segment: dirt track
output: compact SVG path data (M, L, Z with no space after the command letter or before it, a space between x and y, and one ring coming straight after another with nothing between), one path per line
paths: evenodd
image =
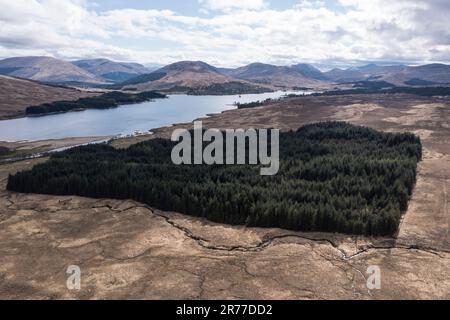
M7 173L27 167L43 159L0 166L0 298L87 298L214 299L218 298L283 299L429 299L433 298L450 299L450 216L448 212L450 185L450 104L446 100L399 96L371 96L310 98L294 99L271 106L228 112L204 120L204 125L217 128L264 127L296 128L306 123L332 119L345 120L379 129L393 131L412 131L421 136L424 147L424 160L420 163L417 185L396 239L385 238L375 239L338 235L290 232L277 229L251 229L214 224L177 214L156 211L131 201L99 200L76 197L14 194L4 191ZM78 293L66 289L66 267L79 264L82 272L82 289ZM369 265L381 266L382 290L368 290L366 286L366 270ZM157 135L168 136L174 128L158 130ZM123 146L136 140L123 140L116 143Z

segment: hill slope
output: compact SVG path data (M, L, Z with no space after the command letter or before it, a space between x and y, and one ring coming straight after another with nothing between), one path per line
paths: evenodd
M396 73L387 75L381 79L394 83L403 83L413 80L420 80L424 83L428 82L431 83L450 83L450 66L443 64L430 64L426 65L412 67L408 67Z
M79 98L93 96L98 94L72 89L46 85L31 81L4 76L0 76L0 119L12 118L16 117L25 116L25 111L27 107L34 105L38 105L51 102L65 100L76 100Z
M324 81L328 80L326 76L318 69L313 66L308 64L300 63L301 64L292 65L291 68L292 69L300 73L305 77L311 79Z
M151 71L142 65L137 63L133 63L117 62L106 59L89 59L87 60L83 60L73 61L72 63L76 66L90 73L102 78L115 82L122 82L130 79L139 75L145 74Z
M62 83L67 82L100 83L104 83L105 80L96 76L91 73L76 66L71 63L50 57L17 57L5 59L0 61L0 74L6 75L39 81L46 82Z
M151 76L139 76L146 82L132 81L137 79L131 79L131 84L126 83L124 89L134 89L143 91L153 90L171 92L188 92L195 93L196 90L200 90L207 95L208 88L213 87L216 92L218 86L230 87L231 83L234 89L240 82L243 86L243 92L235 91L232 93L237 93L256 92L261 91L261 86L249 83L247 81L237 80L229 76L220 73L217 68L200 61L181 61L164 67L155 71L149 75L156 74L153 81ZM145 81L149 79L151 81Z
M450 66L442 64L431 64L419 66L379 66L372 64L366 66L341 70L343 69L333 69L323 74L332 81L339 83L370 80L383 81L402 86L412 83L417 83L417 85L425 85L450 83Z
M254 63L249 65L235 69L222 69L221 72L229 76L239 79L253 82L261 84L287 88L307 86L314 86L319 84L318 80L308 76L305 76L304 73L308 73L303 67L303 70L300 66L296 67L278 66L260 63ZM312 72L311 68L308 72ZM317 78L317 71L315 75Z

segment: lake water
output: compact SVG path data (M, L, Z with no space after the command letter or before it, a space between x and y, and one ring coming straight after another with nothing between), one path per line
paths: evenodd
M172 95L167 99L159 99L139 104L125 105L115 108L103 110L96 110L92 109L81 111L49 115L38 117L30 117L0 121L0 141L11 141L55 139L73 137L129 135L137 131L142 132L147 132L151 129L170 125L177 123L188 122L212 113L219 113L225 110L235 109L234 102L246 103L271 98L279 98L288 92L276 92L259 94L216 96L202 96Z

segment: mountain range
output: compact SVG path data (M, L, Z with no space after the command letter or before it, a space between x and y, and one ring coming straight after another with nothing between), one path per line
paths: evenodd
M264 89L269 90L305 88L324 88L336 85L363 82L372 82L377 85L385 83L395 86L414 86L445 85L450 84L450 66L442 64L431 64L420 66L406 66L402 65L386 66L381 66L373 64L345 69L333 69L324 73L310 64L297 64L290 66L281 66L259 63L253 63L243 67L235 68L217 68L200 61L182 61L161 68L149 74L142 75L123 83L123 88L130 90L166 90L177 88L182 91L186 88L202 88L214 86L226 87L232 84L240 84L245 87L247 92Z
M0 74L44 82L63 84L81 84L89 86L109 85L114 84L114 88L129 90L155 90L171 92L187 92L201 94L205 94L217 92L234 93L245 93L284 89L292 89L305 87L316 88L363 81L386 82L395 86L421 86L450 84L450 66L442 64L431 64L419 66L408 66L404 65L384 66L372 64L344 69L334 69L324 72L309 64L302 63L289 66L281 66L259 63L254 63L238 68L217 68L201 61L180 61L158 69L154 71L138 63L118 62L105 59L95 59L72 61L65 61L49 57L17 57L0 60Z
M137 63L130 63L116 62L105 59L96 59L72 61L65 61L49 57L18 57L8 58L0 61L0 74L44 82L57 83L74 83L97 84L104 84L118 82L122 82L139 75L152 72L151 70Z
M72 62L72 64L100 78L104 79L108 81L117 82L122 82L130 79L142 74L150 73L152 71L140 64L136 63L115 62L110 60L104 59L91 59L89 60L80 60Z
M230 93L245 93L267 91L272 89L271 87L262 85L242 78L233 77L208 64L201 61L183 61L171 64L159 69L148 75L141 76L124 83L124 89L133 89L141 91L147 90L168 91L183 92L190 91L191 93L206 94L212 90ZM156 76L151 79L148 78L152 75ZM234 91L237 87L238 91ZM142 79L142 81L137 80Z
M277 66L268 64L256 63L252 63L252 64L242 67L234 69L220 69L220 72L226 75L239 79L276 87L289 87L312 86L317 86L319 83L318 74L322 73L317 69L309 65L297 65L289 67L287 66ZM323 76L321 80L326 80Z
M399 86L406 85L422 85L445 84L450 83L450 66L443 64L431 64L419 66L406 66L402 65L388 66L379 66L374 64L370 64L365 66L346 69L334 69L324 73L325 77L330 81L337 83L353 82L358 81L385 81Z
M69 62L49 57L18 57L16 58L10 58L0 61L0 74L12 76L27 79L45 82L53 82L58 83L71 82L96 83L104 83L103 79L85 70L80 68Z

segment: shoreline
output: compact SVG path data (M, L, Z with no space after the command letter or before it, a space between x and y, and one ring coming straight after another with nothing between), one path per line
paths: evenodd
M73 112L80 112L88 110L92 110L92 108L82 108L80 109L75 109L67 111L56 112L52 112L40 114L32 115L34 114L28 114L24 111L18 114L4 115L0 115L0 122L3 121L19 119L28 118L43 117L48 116L68 113ZM170 98L170 96L186 95L187 96L200 96L204 97L213 96L238 96L258 94L278 92L276 91L284 92L299 91L303 90L283 89L281 90L266 91L261 93L255 93L233 94L213 94L195 95L184 92L162 93L168 96L164 99ZM105 109L97 109L100 110L106 110L119 107L130 105L131 104L125 104ZM310 89L307 91L313 91L316 89Z
M108 143L119 148L150 139L164 133L171 128L184 127L189 125L196 121L205 121L229 112L235 112L240 109L234 104L230 104L230 109L209 113L186 122L176 122L169 125L152 128L145 132L125 135L120 134L103 136L69 137L63 138L36 140L4 141L0 141L0 146L6 147L10 149L14 152L19 151L19 156L10 158L0 157L0 163L12 162L35 158L44 157L51 153L63 151L72 148L88 144L99 143ZM278 98L268 101L267 104L275 103L290 99L290 96L284 95ZM35 117L44 117L51 114L38 115ZM56 115L61 113L52 113ZM166 97L170 98L171 94ZM127 105L119 105L121 107ZM287 93L290 91L283 91ZM84 110L77 110L78 112Z
M149 137L154 136L160 131L179 126L187 125L196 121L200 121L226 112L238 110L238 108L232 108L234 109L224 110L220 112L213 113L209 113L203 116L188 122L179 122L164 126L151 128L145 133L123 135L119 134L118 135L102 136L71 137L51 139L35 140L24 140L14 141L0 140L0 147L6 147L15 150L33 150L42 147L52 146L52 149L48 148L43 151L33 153L29 153L24 157L15 159L12 161L19 161L44 156L48 153L57 152L84 145L89 144L106 142L108 143L120 141L124 141L141 137L145 139ZM5 159L0 158L0 164L6 162Z
M47 142L52 142L55 144L64 144L65 149L73 148L82 145L96 142L108 138L108 143L112 143L114 146L119 147L122 145L129 145L140 142L140 140L144 141L156 136L161 133L163 133L171 128L182 127L187 126L196 121L202 121L230 112L234 112L240 109L235 104L230 104L231 109L223 110L219 112L212 112L186 122L176 122L169 125L159 127L151 128L146 133L122 135L121 134L106 136L69 137L52 139L34 140L8 141L0 141L0 146L10 147L17 147L21 148L27 145L41 145ZM31 154L27 154L28 158L38 153L45 153L52 152L52 150L59 150L59 147L51 150L47 150ZM291 98L287 96L283 96L275 100L268 102L271 103L279 102L282 100ZM84 143L78 143L79 140L88 140ZM18 159L14 161L19 161L22 159ZM0 163L5 161L0 160Z
M58 139L51 139L32 141L8 142L4 141L0 141L0 146L10 149L10 152L0 157L0 165L2 164L38 158L45 157L52 153L59 152L72 148L84 145L103 143L108 143L114 139L114 136L100 136L96 137L74 137Z

